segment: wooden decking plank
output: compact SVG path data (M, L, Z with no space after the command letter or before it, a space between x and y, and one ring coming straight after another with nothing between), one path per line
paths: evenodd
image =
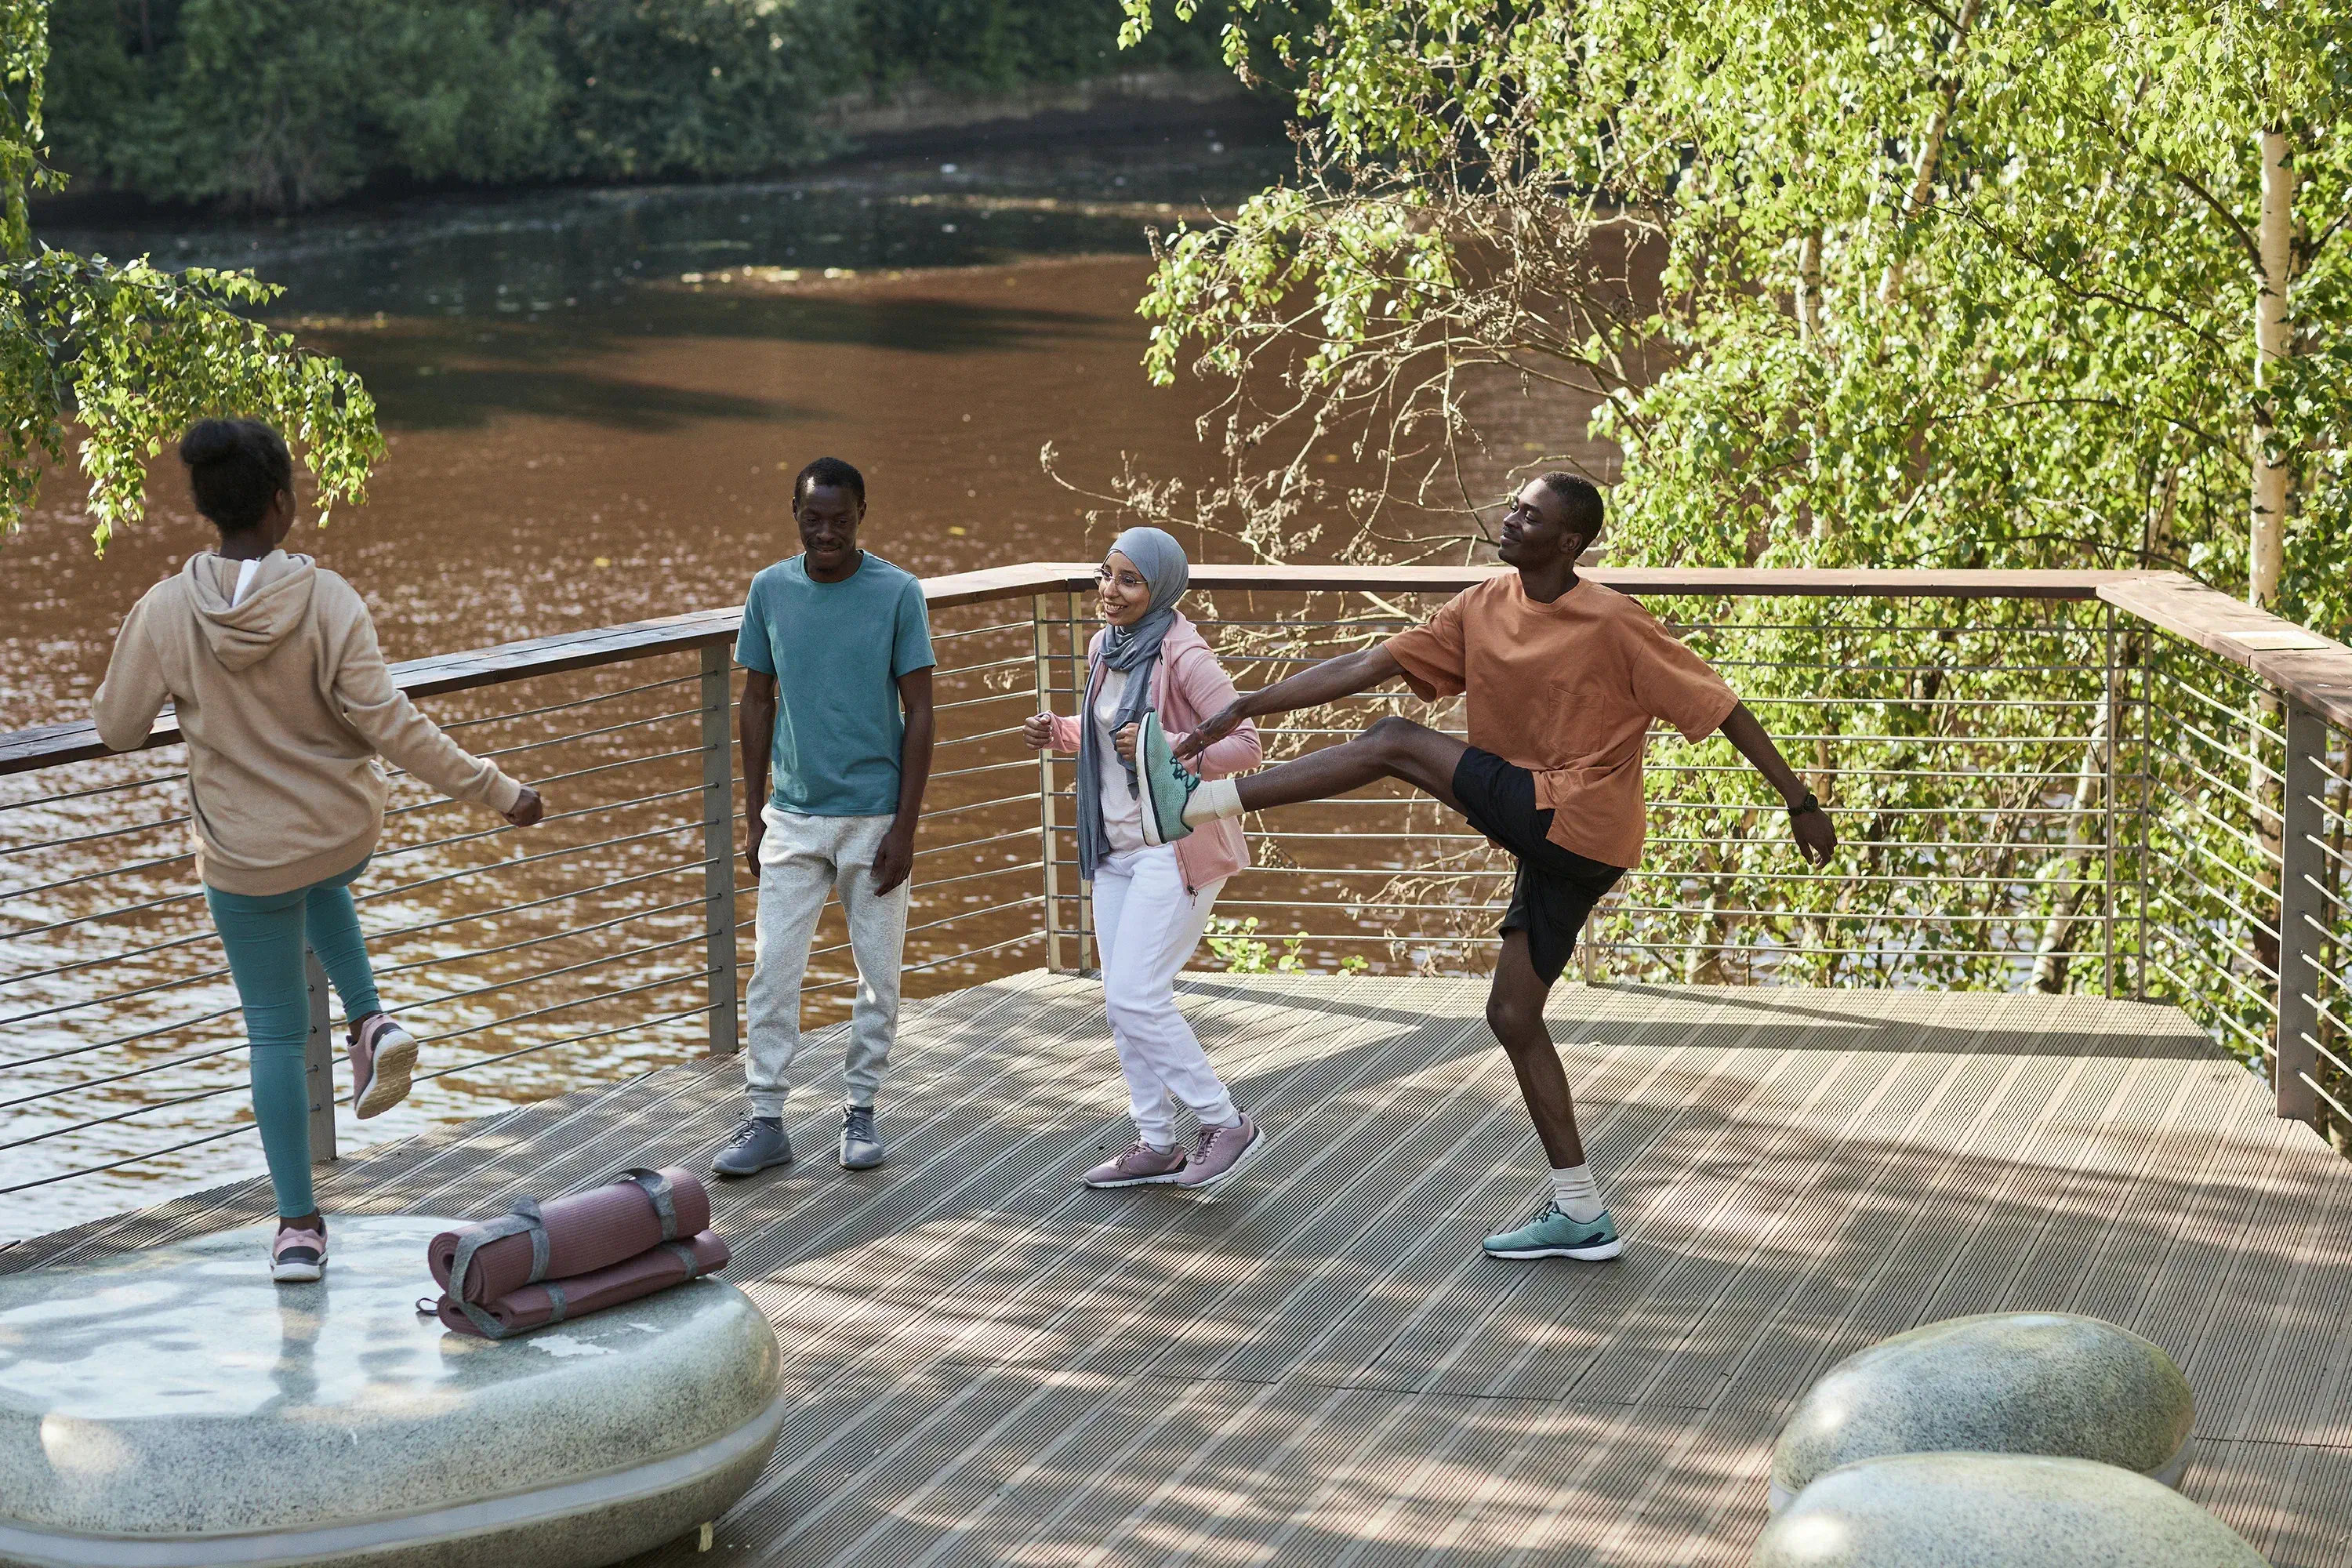
M1398 1200L1355 1245L1365 1263L1379 1270L1376 1289L1349 1290L1337 1279L1298 1309L1318 1331L1291 1365L1291 1374L1313 1382L1421 1390L1442 1384L1457 1356L1492 1343L1478 1329L1526 1282L1525 1272L1498 1268L1476 1245L1485 1235L1523 1219L1538 1198L1542 1156L1517 1101L1509 1069L1500 1065L1465 1087L1460 1118L1492 1135L1483 1144L1465 1138L1461 1153L1429 1181L1391 1177ZM1588 1083L1588 1157L1603 1171L1621 1165L1673 1123L1669 1095L1645 1095L1681 1061L1689 1029L1674 1024L1669 1032L1685 1035L1661 1048L1627 1045L1611 1050Z
M1051 1196L1024 1214L1003 1211L1005 1223L994 1223L982 1212L924 1236L911 1252L895 1237L880 1249L899 1266L896 1274L869 1291L885 1295L916 1282L900 1313L873 1313L877 1354L883 1340L904 1342L890 1352L929 1360L948 1352L984 1306L1001 1313L1011 1301L1020 1303L1016 1317L990 1319L995 1330L1024 1342L1045 1331L1053 1316L1086 1296L1084 1287L1119 1267L1132 1253L1126 1246L1099 1257L1075 1275L1057 1270L1060 1255L1077 1250L1095 1232L1129 1232L1136 1214L1132 1202L1109 1201L1071 1179L1068 1149L1085 1135L1066 1119L1028 1130L1019 1141L1020 1162L995 1176L994 1189L1018 1194L1045 1177ZM1033 1234L1058 1235L1054 1220L1073 1214L1088 1219L1070 1239L1055 1241L1050 1260L1022 1250ZM824 1322L793 1322L792 1331L810 1343L837 1344L842 1335ZM1316 1052L1289 1069L1293 1079L1334 1062L1330 1056ZM942 1346L922 1320L941 1313L955 1334ZM1167 1205L1157 1217L1159 1229L1180 1224L1184 1210ZM953 1266L943 1274L924 1274L923 1264L935 1258ZM1302 1008L1294 1023L1320 1017ZM1370 1070L1377 1054L1357 1064L1359 1070ZM1001 1338L988 1354L1003 1353Z
M1914 1206L1905 1196L1929 1183L1945 1157L1942 1144L1920 1131L1952 1107L1973 1100L1991 1068L1963 1051L1914 1051L1890 1059L1890 1072L1900 1079L1883 1099L1894 1124L1840 1160L1841 1173L1799 1201L1832 1206L1837 1215L1822 1245L1799 1263L1801 1284L1761 1326L1748 1352L1731 1368L1718 1403L1780 1408L1802 1391L1814 1375L1853 1348L1848 1321L1853 1303L1902 1234Z
M1644 1402L1699 1322L1709 1317L1720 1296L1742 1275L1754 1252L1754 1228L1738 1222L1758 1171L1802 1158L1803 1125L1825 1092L1839 1087L1853 1103L1864 1097L1865 1080L1849 1072L1848 1054L1808 1048L1780 1050L1741 1048L1727 1051L1725 1067L1757 1083L1757 1091L1720 1111L1722 1126L1702 1148L1681 1148L1665 1140L1645 1163L1692 1217L1675 1231L1687 1235L1642 1257L1652 1280L1609 1324L1603 1352L1567 1386L1570 1396L1600 1402ZM1778 1074L1754 1058L1796 1065L1798 1070ZM1615 1275L1630 1283L1633 1270Z
M2184 1486L2283 1565L2352 1566L2352 1172L2167 1010L2084 998L1564 986L1553 1012L1604 1191L1630 1244L1615 1266L1506 1265L1477 1251L1484 1229L1519 1218L1541 1189L1541 1159L1472 980L1192 975L1181 988L1187 1016L1273 1140L1261 1162L1209 1206L1169 1192L1092 1193L1076 1171L1131 1134L1095 982L1034 973L908 1005L883 1115L895 1157L881 1172L842 1174L828 1157L842 1025L810 1036L792 1121L804 1164L713 1189L715 1223L737 1251L731 1274L779 1326L797 1407L768 1471L717 1530L719 1547L744 1563L905 1568L1010 1563L1220 1565L1234 1560L1362 1568L1524 1563L1739 1564L1761 1523L1768 1448L1787 1403L1833 1358L1914 1322L1977 1310L2071 1307L2131 1321L2181 1354L2200 1404L2196 1456ZM740 1108L740 1063L695 1061L373 1151L321 1175L328 1207L470 1212L595 1181L624 1163L701 1162ZM30 1243L0 1268L105 1255L266 1214L268 1185L255 1180ZM640 1559L640 1568L708 1563L683 1542Z
M1556 1397L1599 1346L1595 1325L1586 1314L1541 1297L1546 1286L1562 1288L1574 1299L1609 1288L1611 1271L1578 1271L1565 1280L1540 1270L1498 1269L1466 1248L1454 1252L1433 1233L1423 1240L1427 1263L1444 1281L1421 1300L1386 1313L1371 1374L1391 1386L1450 1393L1484 1393ZM1635 1184L1643 1155L1679 1123L1707 1081L1694 1056L1720 1009L1708 1002L1656 1009L1610 1058L1609 1075L1577 1089L1597 1108L1586 1129L1588 1160L1601 1174L1627 1226L1635 1225L1645 1199ZM1523 1221L1540 1198L1515 1180L1462 1217L1482 1217L1484 1228ZM1549 1358L1540 1388L1515 1388L1496 1367L1521 1368L1540 1353ZM1541 1159L1531 1131L1521 1131L1518 1145ZM1621 1014L1595 1025L1594 1033L1623 1020ZM1458 1228L1465 1243L1472 1226Z
M1759 1216L1728 1247L1740 1255L1737 1270L1712 1304L1696 1313L1693 1332L1641 1395L1646 1402L1698 1407L1720 1403L1776 1321L1790 1310L1822 1259L1838 1247L1855 1217L1847 1194L1871 1189L1872 1182L1851 1169L1853 1145L1864 1142L1883 1106L1922 1103L1933 1098L1921 1086L1950 1069L1935 1056L1845 1048L1835 1093L1798 1123L1802 1156L1746 1172L1735 1205L1747 1194ZM1878 1028L1894 1040L1914 1041L1935 1026L1942 1008L1891 1007L1892 997L1880 998ZM1807 1049L1836 1049L1826 1041Z
M2217 1436L2243 1436L2258 1411L2268 1411L2273 1423L2293 1423L2294 1412L2269 1396L2268 1384L2284 1340L2303 1323L2305 1288L2312 1282L2312 1248L2343 1198L2343 1184L2314 1179L2321 1174L2305 1156L2336 1160L2297 1123L2274 1121L2271 1163L2252 1189L2235 1231L2225 1237L2227 1255L2182 1363L2197 1385L2218 1392L2199 1412L2204 1426ZM2281 1435L2296 1441L2325 1441L2315 1433L2291 1425Z

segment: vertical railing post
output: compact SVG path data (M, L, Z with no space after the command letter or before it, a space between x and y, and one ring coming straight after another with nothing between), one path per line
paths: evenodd
M2111 999L2117 994L2117 931L2119 917L2117 764L2120 731L2123 720L2115 611L2113 605L2102 605L2105 638L2105 672L2104 700L2106 719L2103 763L2104 850L2104 962L2103 995Z
M2275 1088L2278 1117L2309 1123L2317 1121L2318 1102L2313 1079L2317 1076L2317 1002L2326 926L2321 871L2324 795L2323 759L2326 734L2325 720L2290 700L2284 703L2285 753L2279 849L2281 854Z
M1069 973L1062 959L1062 938L1059 917L1059 880L1056 856L1056 820L1053 749L1049 746L1038 752L1041 838L1046 967L1054 973ZM1033 598L1034 689L1037 713L1053 713L1049 596L1041 595Z
M730 653L721 642L701 649L701 739L703 771L702 816L705 883L706 967L708 971L708 1055L733 1055L738 1048L739 1023L736 898L733 820L734 809Z
M1086 597L1074 590L1066 598L1066 650L1069 677L1068 685L1074 695L1074 709L1084 721L1083 700L1088 684L1085 653L1088 639L1081 634L1088 615ZM1075 891L1073 935L1076 952L1072 973L1091 973L1100 960L1092 922L1091 884L1081 880Z
M2137 645L2139 652L2132 666L2137 679L2136 748L2137 793L2134 852L2136 941L2133 969L2135 1000L2147 1001L2148 956L2151 950L2148 881L2153 848L2154 703L2156 697L2156 667L2162 647L2157 640L2141 634Z
M308 1130L311 1163L317 1165L337 1161L333 1061L334 1054L329 1007L330 980L314 952L306 945L304 954L309 1020L305 1051L305 1085L309 1115Z

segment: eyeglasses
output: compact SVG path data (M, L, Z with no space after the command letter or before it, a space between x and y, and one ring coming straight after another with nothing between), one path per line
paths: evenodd
M1115 574L1108 566L1097 568L1096 577L1098 586L1107 587L1117 582L1122 586L1129 588L1141 588L1148 585L1139 574L1133 573Z

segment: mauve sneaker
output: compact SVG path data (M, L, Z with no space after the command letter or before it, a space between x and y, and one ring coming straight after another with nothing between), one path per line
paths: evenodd
M1193 1150L1186 1159L1185 1169L1175 1179L1176 1185L1188 1189L1203 1187L1239 1173L1263 1149L1263 1130L1244 1113L1236 1125L1227 1128L1200 1127Z
M417 1042L386 1013L378 1011L361 1019L350 1035L347 1049L352 1080L355 1112L360 1119L371 1119L405 1100L410 1091L412 1075L418 1053Z
M1089 1187L1107 1188L1175 1182L1186 1165L1187 1156L1179 1149L1160 1150L1139 1142L1115 1159L1096 1165L1085 1173L1082 1179Z
M281 1283L316 1282L321 1279L326 1259L327 1241L324 1234L306 1228L280 1228L274 1237L271 1248L272 1280Z

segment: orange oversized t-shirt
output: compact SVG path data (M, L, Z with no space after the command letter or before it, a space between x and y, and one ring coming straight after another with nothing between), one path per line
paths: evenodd
M1504 573L1457 595L1423 623L1386 642L1415 692L1425 700L1466 692L1468 742L1534 773L1537 808L1553 811L1549 839L1577 855L1624 868L1638 865L1646 826L1642 767L1646 734L1654 719L1666 721L1694 742L1717 730L1739 701L1721 678L1634 600L1584 578L1550 605L1529 599L1517 573Z

